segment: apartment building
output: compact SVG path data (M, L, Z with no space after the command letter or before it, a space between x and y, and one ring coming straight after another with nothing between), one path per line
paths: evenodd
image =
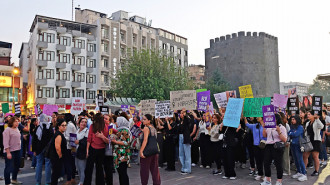
M31 26L30 31L31 35L28 44L28 53L26 57L28 58L28 68L26 71L28 77L27 88L28 95L27 99L30 105L41 104L71 105L72 102L71 97L81 97L86 99L86 104L93 104L97 93L98 85L98 76L97 47L96 33L97 25L88 24L44 16L36 15ZM26 56L20 55L23 59Z
M286 95L287 95L289 90L293 88L296 88L297 95L301 98L308 95L308 89L310 85L310 84L303 83L299 82L280 82L280 93Z
M205 66L203 65L195 65L191 64L190 66L189 64L188 70L189 76L191 80L193 80L194 83L196 87L201 88L201 86L205 84Z
M151 22L147 23L146 19L137 15L129 17L128 12L121 10L113 13L110 17L106 14L92 10L76 8L75 13L75 21L87 24L92 24L97 26L95 34L97 39L98 57L100 64L98 68L100 76L99 92L103 92L103 94L111 87L110 78L115 78L118 71L124 66L127 59L133 52L143 49L151 49L160 50L165 54L173 58L174 62L183 67L188 67L188 51L187 38L178 35L160 28L151 27Z

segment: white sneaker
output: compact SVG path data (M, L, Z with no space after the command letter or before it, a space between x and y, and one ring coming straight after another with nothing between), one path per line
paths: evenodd
M231 177L228 179L232 180L236 180L237 177Z
M277 180L275 185L282 185L282 183L278 181Z
M302 182L303 181L307 181L308 179L307 180L307 175L305 175L301 174L301 175L298 179L298 181Z
M322 164L322 165L326 166L327 165L327 161L323 161Z
M283 175L284 176L288 176L289 174L284 172Z
M210 169L210 166L206 166L206 169Z
M201 165L200 164L200 168L203 168L205 166Z
M270 182L266 180L263 182L259 184L262 185L271 185L271 182Z
M293 175L292 174L292 178L296 179L302 176L302 174L298 172L299 173L297 173Z
M228 179L228 177L224 176L222 176L222 179Z
M255 178L255 180L259 181L263 179L263 176L261 176L257 175Z
M194 163L192 163L191 166L194 167L197 165Z

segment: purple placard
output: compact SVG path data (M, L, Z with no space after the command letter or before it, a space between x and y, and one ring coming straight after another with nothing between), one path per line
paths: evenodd
M13 113L7 113L6 112L5 117L10 116L15 116L15 114Z
M141 133L142 132L140 128L136 125L134 125L130 130L132 134L134 137L138 137Z
M137 116L137 114L136 107L132 105L130 105L129 108L130 112L133 116Z
M197 93L197 110L201 111L205 111L207 110L207 106L210 105L210 91L205 91Z
M263 120L265 124L265 128L276 128L276 122L274 110L274 106L272 105L268 105L266 106L262 106L263 116Z
M121 105L121 107L122 111L127 113L129 110L129 105Z
M74 133L70 133L70 136L69 143L71 147L76 147L75 141L77 140L77 134Z
M58 107L59 106L55 105L44 104L43 109L43 113L49 116L52 116L53 112L58 112Z
M286 95L278 94L274 93L273 100L273 105L277 107L286 107L288 99L288 96Z
M29 155L33 156L32 145L32 137L30 134L29 140L28 151L28 155Z

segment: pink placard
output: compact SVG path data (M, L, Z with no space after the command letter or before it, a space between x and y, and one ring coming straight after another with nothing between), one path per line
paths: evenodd
M44 104L43 109L43 113L49 116L52 116L53 112L58 112L58 107L59 106L55 105Z
M288 99L288 96L286 95L278 94L274 93L273 100L273 105L277 107L286 107Z

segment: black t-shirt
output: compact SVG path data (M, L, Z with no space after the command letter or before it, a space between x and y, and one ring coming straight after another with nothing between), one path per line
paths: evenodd
M314 141L314 136L313 125L311 123L311 121L307 127L307 133L310 137L310 141Z

